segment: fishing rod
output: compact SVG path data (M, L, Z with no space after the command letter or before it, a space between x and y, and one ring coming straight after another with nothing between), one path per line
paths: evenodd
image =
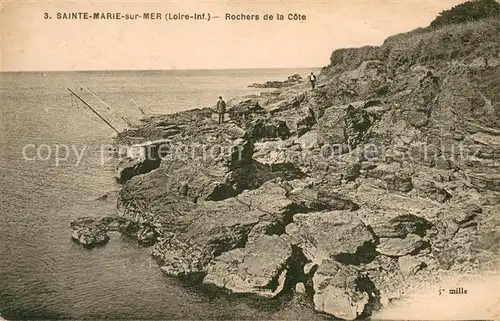
M142 115L145 115L146 113L139 105L135 99L127 92L123 89L123 86L121 89L123 93L125 93L135 104L137 108L138 108Z
M104 118L93 108L79 96L69 88L67 88L70 92L72 94L82 102L94 113L111 128L118 134L119 134L121 133L115 127ZM131 145L131 143L128 139L124 138L123 138L126 142L127 144ZM118 135L119 139L121 137Z
M132 126L132 125L126 118L121 115L107 103L100 98L83 85L79 83L77 83L80 87L84 89L96 98L111 110L117 115L125 122L130 126Z

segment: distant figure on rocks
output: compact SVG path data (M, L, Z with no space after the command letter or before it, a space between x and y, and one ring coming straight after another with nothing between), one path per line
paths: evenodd
M312 71L309 77L310 82L313 90L315 89L316 77Z
M219 96L219 100L217 103L217 110L219 118L218 119L218 123L220 124L224 122L224 115L226 111L226 104L222 97L223 96Z

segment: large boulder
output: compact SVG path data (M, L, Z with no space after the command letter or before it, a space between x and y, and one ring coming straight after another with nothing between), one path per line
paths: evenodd
M368 177L376 179L381 182L381 187L383 187L390 191L402 192L405 193L410 191L414 188L411 177L412 174L410 170L402 166L401 163L395 162L391 163L383 163L379 164L376 168L369 170L366 174Z
M287 111L280 114L280 119L284 119L291 133L300 136L304 134L310 130L316 123L315 115L310 105L306 105L306 106L292 110Z
M364 252L371 246L374 239L371 233L367 227L354 213L345 211L330 211L305 214L296 214L293 218L293 223L286 226L286 233L290 235L293 243L298 246L309 260L319 263L324 260L333 259L350 262L359 260L358 255L363 256L368 253Z
M119 195L118 206L121 213L129 216L133 213L156 213L156 216L169 215L173 212L181 212L188 211L199 202L211 200L216 201L232 197L246 189L259 187L267 176L257 174L262 168L255 167L252 159L253 145L250 141L231 136L230 128L225 128L219 134L220 143L210 134L200 138L200 142L190 144L172 143L168 154L163 159L158 168L144 175L135 176L124 185Z
M304 213L329 209L329 205L320 201L314 202L306 201L297 196L290 195L291 186L279 179L264 183L259 189L245 191L237 196L220 201L208 201L202 202L195 208L172 221L163 229L167 232L156 246L153 254L159 261L163 271L171 275L185 275L205 273L208 264L216 257L225 252L238 248L244 247L248 241L255 240L263 235L282 234L295 213Z
M367 112L361 107L357 107L353 104L329 107L325 110L323 116L318 121L318 127L320 135L320 142L326 144L332 145L345 146L344 148L353 148L360 144L364 139L368 129L373 125Z
M75 241L87 247L91 247L104 244L109 241L109 237L107 233L108 229L107 225L97 219L88 217L83 217L76 220L72 221L70 225L72 229L71 237Z
M306 208L321 208L325 210L339 210L352 211L356 210L360 207L355 203L348 197L344 195L334 192L330 191L326 191L318 188L303 188L292 191L289 196L294 199L298 202L303 204Z
M151 219L133 220L118 216L105 216L100 218L88 217L82 217L72 221L70 225L72 229L72 238L77 242L87 247L91 247L104 244L109 240L108 231L116 231L128 236L136 238L139 244L144 246L148 246L155 243L158 235L159 225L155 224L155 221Z
M151 141L134 145L127 147L127 157L121 160L117 166L115 174L116 176L116 180L120 183L124 183L129 180L134 176L147 173L159 167L162 159L170 150L169 141L165 140L159 140L155 141Z
M146 160L148 159L143 160L138 158L126 158L121 161L117 166L115 174L117 182L123 183L129 180L133 177L138 175L147 173L160 166L161 160Z
M411 180L411 176L407 173L402 171L384 177L384 180L386 184L387 189L391 191L396 191L405 193L410 191L413 189L413 185Z
M301 106L305 101L306 103L308 95L306 92L293 90L286 90L282 91L270 101L268 103L265 107L273 116L280 115L285 115L291 111Z
M265 113L265 109L260 106L258 99L254 98L249 98L244 100L239 101L228 109L228 113L232 121L233 121L241 127L245 127L245 123L260 116Z
M346 106L333 106L325 110L323 115L318 121L318 131L320 143L325 143L333 145L340 144L346 144L345 130Z
M157 237L157 233L154 227L153 227L146 225L142 225L144 226L140 226L136 234L136 237L140 245L148 246L151 245L155 243Z
M379 221L375 223L370 225L373 233L380 238L399 238L403 239L410 233L418 235L422 237L425 236L426 232L433 226L432 223L424 218L411 214L405 214L403 215L399 215L388 220Z
M285 139L291 136L290 130L285 120L275 118L267 117L265 118L263 117L254 119L246 123L247 138L254 140L270 139L277 138Z
M358 285L363 282L363 278L355 268L343 265L337 262L327 260L320 265L313 277L314 291L314 304L315 310L324 313L331 315L337 318L348 320L354 320L364 312L366 306L369 302L370 298L369 294Z
M412 178L412 183L418 195L422 197L427 197L435 200L439 202L443 203L448 200L451 196L445 189L441 187L442 183L434 181L432 177L430 177L424 173L419 173L418 176Z
M285 141L280 140L274 141L258 142L254 144L254 152L252 156L255 162L254 165L259 168L261 173L266 173L271 177L281 177L288 180L292 180L297 178L301 178L305 176L299 166L299 162L302 155L300 151L295 151L288 148Z
M266 297L272 297L278 294L282 291L288 267L292 260L292 249L291 244L285 237L281 237L277 235L264 235L251 242L247 243L246 248L239 248L226 252L215 258L207 269L207 276L204 278L203 283L217 286L228 290L234 293L239 293L254 294Z

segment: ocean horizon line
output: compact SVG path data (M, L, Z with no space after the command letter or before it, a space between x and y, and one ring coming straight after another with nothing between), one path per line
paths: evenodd
M74 70L24 70L12 71L8 70L4 71L0 71L0 73L52 73L75 72L161 72L184 71L223 71L246 70L274 70L307 69L321 69L326 66L310 66L308 67L275 67L245 68L204 68L182 69L183 68L175 69L96 69Z

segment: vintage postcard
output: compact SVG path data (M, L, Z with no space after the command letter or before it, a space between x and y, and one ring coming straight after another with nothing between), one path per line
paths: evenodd
M29 1L1 1L0 72L0 320L455 320L500 320L500 2L492 0L395 1L391 0L259 1L141 1L137 0Z

